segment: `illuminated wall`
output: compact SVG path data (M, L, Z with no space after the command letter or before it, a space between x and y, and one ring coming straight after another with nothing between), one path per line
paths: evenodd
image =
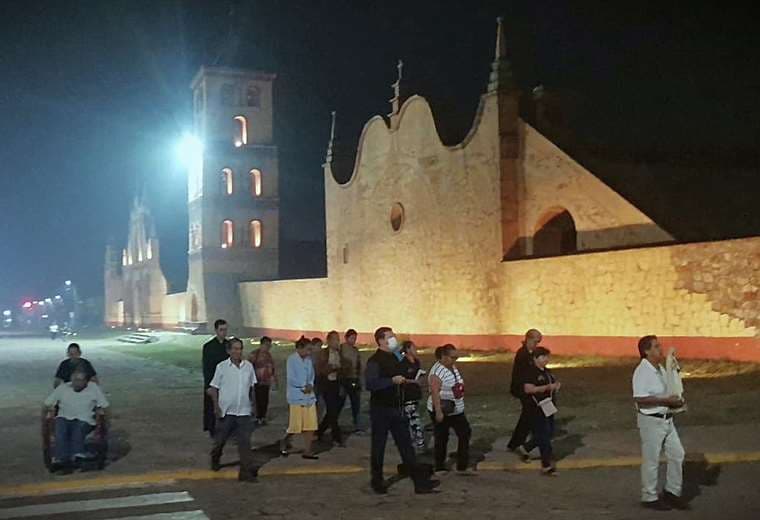
M756 308L757 294L741 285L742 299L738 308L715 277L726 277L728 271L712 270L713 256L728 248L735 250L732 262L751 257L757 274L760 239L718 243L619 249L627 247L670 242L672 237L529 126L521 122L522 152L519 161L523 189L520 227L530 255L532 238L545 213L562 209L570 212L577 230L577 255L502 261L499 183L497 97L485 94L472 131L462 144L447 148L439 140L429 105L422 97L409 98L400 111L398 128L390 129L379 116L367 122L361 136L353 176L344 186L334 182L329 162L325 168L328 277L324 279L241 283L240 290L246 328L295 337L302 331L322 332L353 327L366 334L385 323L430 345L449 339L470 348L513 348L526 328L540 327L557 351L631 355L637 336L650 333L694 339L677 342L696 356L732 355L722 347L734 345L745 356L759 350L754 322L745 316L748 301ZM710 290L699 290L698 279L704 275L687 276L686 270L705 268L714 276ZM720 352L710 352L703 344L704 337L719 337Z

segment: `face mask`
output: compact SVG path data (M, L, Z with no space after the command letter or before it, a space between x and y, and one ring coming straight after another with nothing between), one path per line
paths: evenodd
M396 337L394 336L393 336L388 339L388 345L389 349L393 352L397 351L400 347Z

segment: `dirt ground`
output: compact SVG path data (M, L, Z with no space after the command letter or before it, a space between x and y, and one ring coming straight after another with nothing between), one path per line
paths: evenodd
M566 471L556 480L539 478L532 472L482 472L475 480L447 477L446 492L437 498L412 499L407 481L397 483L388 499L367 494L365 476L266 477L250 491L233 481L194 483L192 491L212 505L211 518L237 518L233 505L239 500L251 507L259 506L273 518L284 517L294 502L303 501L307 508L298 508L298 516L321 518L330 510L338 518L391 518L413 509L417 518L453 518L473 506L481 518L502 518L512 509L564 518L569 511L589 513L571 518L644 518L637 509L638 473L635 468ZM116 475L180 469L206 469L210 441L201 431L200 347L206 337L168 336L159 343L135 346L116 343L112 338L81 339L84 355L96 366L112 406L112 461L103 474ZM630 378L638 359L556 358L555 373L564 384L559 398L560 430L556 450L560 458L605 454L638 455L634 413L630 396ZM0 442L5 448L0 474L0 484L54 481L41 464L39 406L52 387L52 375L64 354L65 344L44 338L4 338L0 340L0 411L3 415ZM678 419L687 450L756 449L760 409L755 404L760 386L760 369L757 365L682 360L690 411ZM501 460L507 456L502 449L520 410L508 394L511 354L465 356L458 365L466 382L466 408L473 429L472 450L474 460ZM717 481L698 465L691 464L692 484L709 504L699 506L705 511L717 511L712 500L723 501L736 512L757 511L760 499L755 493L760 467L756 464L726 465ZM274 391L269 424L254 433L257 460L266 468L301 462L276 457L275 443L284 429L286 418L283 388ZM366 467L368 458L368 436L350 437L348 449L321 447L322 459L315 464L348 463ZM292 343L274 348L279 368L292 350ZM431 351L422 355L427 368L432 364ZM388 463L394 463L394 450L389 442ZM341 421L348 427L349 417L345 411ZM225 460L235 459L231 448ZM715 518L699 514L691 518ZM753 516L723 516L728 519Z

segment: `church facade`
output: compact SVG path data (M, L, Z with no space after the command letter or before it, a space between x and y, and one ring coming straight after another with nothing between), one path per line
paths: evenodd
M538 328L544 333L547 345L557 353L636 355L636 338L655 332L686 356L760 360L760 238L676 245L673 237L519 117L520 94L512 78L500 23L495 56L488 85L469 133L458 145L444 145L438 134L433 110L423 96L401 97L402 71L400 66L389 118L376 116L365 124L355 151L343 148L335 119L324 167L327 244L327 277L315 279L277 280L273 270L242 273L233 263L223 264L236 272L222 290L228 301L239 298L239 314L248 332L288 338L355 327L366 342L377 327L384 324L426 346L449 341L468 349L515 348L526 328ZM205 292L188 284L188 294L204 300L204 320L216 317L207 282ZM198 257L204 274L205 258L218 259L222 248L211 239L207 256ZM215 213L206 227L216 225L222 216ZM211 173L222 164L213 163Z

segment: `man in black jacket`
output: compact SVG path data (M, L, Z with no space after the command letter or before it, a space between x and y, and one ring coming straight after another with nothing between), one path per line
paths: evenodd
M412 468L411 473L415 488L415 492L419 494L430 493L440 483L423 474L417 465L406 418L403 412L403 399L401 389L406 382L405 368L402 362L403 356L398 356L400 345L390 327L381 327L375 331L374 336L378 349L367 361L365 372L365 385L370 392L371 448L371 487L378 494L387 494L387 488L383 476L384 455L388 432L391 433L405 467Z
M507 449L518 454L524 460L528 461L528 453L523 447L532 428L531 417L531 402L525 402L529 397L524 394L521 381L533 365L532 352L542 340L542 334L537 329L531 329L526 332L521 348L515 354L513 365L510 389L511 394L521 401L522 410L517 424L514 429L512 436L508 444Z
M228 325L226 321L222 319L217 319L214 324L216 336L203 345L202 363L204 382L204 401L203 430L208 431L211 438L214 438L216 422L216 417L213 402L207 394L217 366L220 362L226 360L229 356L228 350L229 346L229 342L227 339Z

